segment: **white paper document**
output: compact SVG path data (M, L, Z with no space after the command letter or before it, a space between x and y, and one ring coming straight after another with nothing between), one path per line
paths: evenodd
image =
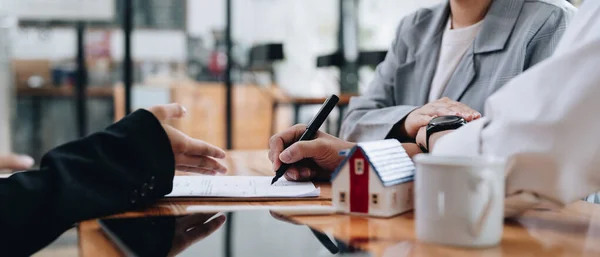
M175 176L173 186L173 191L165 197L229 197L252 198L272 197L283 198L315 197L320 195L320 188L316 188L312 182L291 182L282 178L271 186L272 177L266 176Z

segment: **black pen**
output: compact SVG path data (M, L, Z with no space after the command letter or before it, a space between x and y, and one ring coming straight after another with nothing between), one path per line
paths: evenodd
M309 124L306 130L302 135L298 141L312 140L328 116L335 107L339 101L339 97L335 95L331 95L324 103L319 111L313 119ZM282 163L282 164L276 172L276 174L272 181L271 185L275 183L278 179L282 177L291 165L291 164Z

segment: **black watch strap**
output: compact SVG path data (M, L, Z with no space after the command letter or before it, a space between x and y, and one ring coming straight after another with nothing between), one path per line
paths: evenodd
M429 142L431 134L435 133L436 132L431 132L427 131L426 134L426 147L428 152L429 152L430 146ZM438 132L440 131L435 131Z
M420 145L419 146L424 153L428 153L430 149L430 137L433 133L449 130L453 130L457 129L461 127L467 123L465 119L459 116L439 116L431 120L427 126L426 131L426 147L424 150L424 146Z
M422 153L429 153L428 146L427 148L421 144L418 144L419 147Z

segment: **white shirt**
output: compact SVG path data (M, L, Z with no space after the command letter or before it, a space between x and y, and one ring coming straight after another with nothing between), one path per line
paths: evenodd
M525 209L541 204L551 204L558 206L573 202L600 190L600 1L585 1L561 40L553 56L524 72L487 99L484 118L473 122L441 138L433 148L433 155L492 155L506 157L511 159L506 178L506 216L514 215Z
M442 39L436 71L431 84L429 96L429 102L431 102L439 99L443 92L446 86L464 55L470 47L472 43L481 29L483 21L477 23L467 27L458 29L451 29L451 18L449 18Z

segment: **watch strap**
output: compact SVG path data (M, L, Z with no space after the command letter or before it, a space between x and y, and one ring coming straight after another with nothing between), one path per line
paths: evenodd
M428 129L426 132L426 146L427 152L429 152L430 146L429 141L431 134L436 133L434 132L430 132Z
M419 144L421 143L417 144L420 149L422 153L429 153L428 148L427 148L421 144Z
M419 145L422 151L425 150L428 154L430 147L430 136L435 133L438 132L457 129L461 127L466 124L466 121L461 117L457 117L459 118L457 122L455 122L433 126L429 124L426 129L426 148L427 149L423 149L423 146Z

